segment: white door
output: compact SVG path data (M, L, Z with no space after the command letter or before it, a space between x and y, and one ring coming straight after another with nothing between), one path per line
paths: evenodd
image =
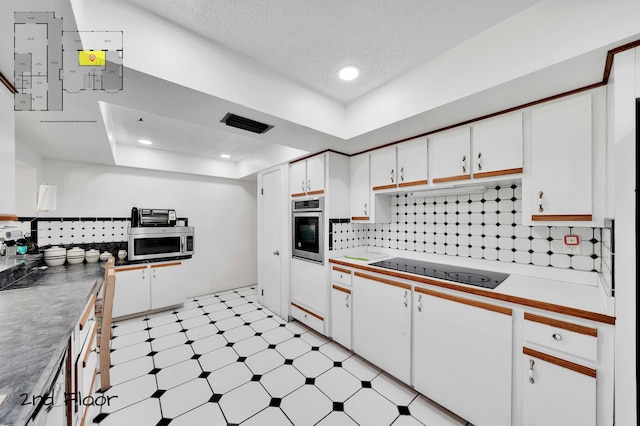
M522 112L517 112L481 122L473 126L472 142L473 148L471 167L475 178L515 173L520 173L523 166L523 127Z
M334 285L331 291L331 335L334 341L342 345L348 349L351 349L351 328L352 324L351 315L351 290L345 287L337 286Z
M262 208L261 246L260 251L261 267L260 291L261 303L268 309L282 316L281 303L281 244L283 239L282 218L285 213L281 185L281 170L276 170L263 175L261 192Z
M352 221L359 220L368 221L371 215L370 194L371 188L369 185L369 153L358 155L350 158L350 189L351 193L350 202L351 204L350 209Z
M385 148L372 151L370 155L370 184L374 190L378 190L395 188L397 185L396 175L397 177L396 164L396 146Z
M168 263L154 264L150 266L151 282L151 309L157 309L180 304L184 302L185 298L185 293L184 291L186 283L183 278L182 271L181 262L170 262Z
M426 184L428 179L427 144L427 139L424 137L418 139L402 143L397 146L398 176L398 181L400 187Z
M133 266L116 269L116 283L115 287L112 314L113 318L146 311L150 309L150 295L151 291L150 287L149 268L145 265L133 265Z
M316 194L321 192L324 190L325 174L325 159L324 155L319 155L306 160L306 184L307 192L311 194Z
M458 129L436 134L429 137L428 146L429 172L432 183L438 183L470 179L470 127L463 127Z

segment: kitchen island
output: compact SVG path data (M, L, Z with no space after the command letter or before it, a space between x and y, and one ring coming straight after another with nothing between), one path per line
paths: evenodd
M38 269L9 285L4 287L0 294L0 365L0 395L7 395L0 407L0 425L25 424L35 408L32 402L34 397L44 396L67 349L68 341L91 295L96 294L103 279L104 273L104 263L82 263L82 264L58 266Z

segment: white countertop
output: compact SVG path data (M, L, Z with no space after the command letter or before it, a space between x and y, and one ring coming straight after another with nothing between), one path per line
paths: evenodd
M615 316L614 303L614 298L608 295L597 273L561 269L557 268L534 266L442 255L438 255L372 247L368 248L360 247L331 258L341 261L351 263L355 266L360 265L367 265L386 258L399 257L491 271L507 273L509 277L493 290L483 289L494 293L572 308L609 316ZM457 285L473 288L479 288L474 286L455 283Z

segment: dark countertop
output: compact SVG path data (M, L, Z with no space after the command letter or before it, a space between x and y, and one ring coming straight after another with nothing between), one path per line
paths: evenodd
M0 406L0 425L23 424L34 409L33 405L21 405L26 393L28 398L44 394L54 375L67 347L67 342L91 295L96 292L103 279L104 274L103 263L98 263L57 266L42 270L37 269L0 291L0 394L7 394L7 398Z

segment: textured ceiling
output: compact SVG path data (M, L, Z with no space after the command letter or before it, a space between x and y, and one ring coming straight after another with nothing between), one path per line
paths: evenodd
M128 0L147 10L211 40L219 45L242 54L342 103L348 103L374 89L534 4L540 0L404 0L400 1L378 0L241 0ZM361 68L361 77L352 83L338 80L337 71L348 63Z

